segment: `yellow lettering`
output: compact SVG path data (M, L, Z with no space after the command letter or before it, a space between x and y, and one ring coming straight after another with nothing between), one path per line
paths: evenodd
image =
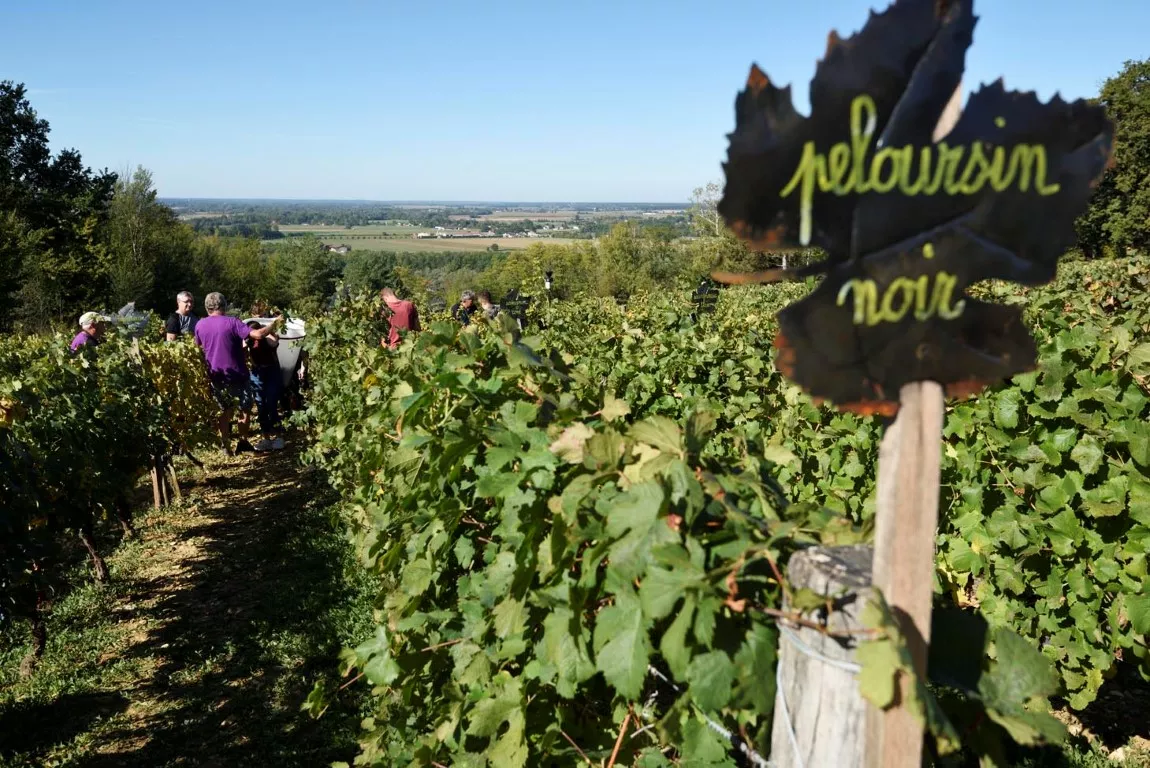
M879 321L894 322L899 322L903 317L912 304L915 285L914 281L903 277L896 279L884 293L878 319ZM903 301L896 311L893 306L893 301L900 296Z
M844 143L838 143L831 148L828 155L828 173L830 184L830 191L841 196L849 193L851 188L851 180L847 177L845 185L843 182L849 171L851 159L850 147Z
M971 153L959 184L961 191L966 194L974 194L984 186L988 178L989 165L981 143L974 143L971 148Z
M959 317L965 308L965 300L960 300L957 304L951 305L953 291L957 281L957 277L941 271L936 277L935 294L935 303L939 317L949 320Z
M801 162L787 186L780 193L780 198L785 198L801 185L800 196L800 241L802 245L809 245L810 241L812 224L811 218L815 180L817 152L813 141L808 141L804 146Z
M870 190L865 170L865 158L873 135L877 127L877 109L872 98L866 95L861 95L852 100L850 119L851 155L853 159L852 174L853 191L860 194Z
M947 166L946 158L949 151L949 145L945 142L939 142L937 146L937 156L933 158L934 167L930 183L923 190L923 194L930 196L935 195L942 186L943 176ZM932 154L929 148L924 148L923 151L924 156ZM930 167L926 167L924 162L925 172L931 171Z
M918 179L912 185L910 181L911 169L913 165L914 153L914 146L906 145L901 150L902 156L900 160L901 171L898 180L900 192L908 196L916 196L924 190L930 179L931 163L931 149L927 147L922 148L920 152L920 161L918 169Z
M837 305L841 306L845 303L847 294L854 290L854 306L853 323L857 325L864 324L872 326L878 323L876 308L877 298L877 286L873 280L866 280L850 279L840 289L837 299Z
M918 278L915 284L915 318L920 321L928 320L935 312L937 308L937 301L932 301L928 302L929 284L929 277L925 275Z
M1005 191L1009 186L1012 180L1012 176L1003 176L1005 164L1006 151L1004 147L998 146L994 148L992 159L987 173L992 189L998 192Z
M887 193L898 184L900 175L899 150L884 147L877 152L871 164L870 184L877 193ZM890 170L888 179L883 180L882 175L884 162L889 162Z
M959 170L959 166L967 148L959 146L947 149L943 159L943 164L946 168L945 174L944 189L948 195L954 195L961 192L958 182L954 179Z
M983 142L952 147L945 142L918 148L918 163L915 167L915 146L883 147L868 160L877 126L877 108L871 96L863 94L853 98L849 118L849 142L835 143L825 154L818 151L813 141L805 142L798 167L780 194L782 199L798 193L800 214L800 244L809 246L813 229L813 204L816 191L842 196L873 191L883 194L896 190L906 196L935 195L941 190L947 195L976 195L988 185L997 192L1005 191L1016 182L1019 191L1026 192L1033 188L1038 195L1048 196L1058 193L1061 185L1047 181L1048 159L1045 147L1033 144L1018 144L1009 149Z
M883 322L896 323L902 321L913 309L913 317L920 322L936 316L949 320L960 317L965 308L965 299L953 304L954 290L957 284L956 276L940 271L934 278L933 290L930 276L925 275L914 279L905 277L896 278L883 292L880 300L876 281L869 279L852 279L845 282L838 292L836 304L842 307L846 302L853 292L853 324L873 327Z

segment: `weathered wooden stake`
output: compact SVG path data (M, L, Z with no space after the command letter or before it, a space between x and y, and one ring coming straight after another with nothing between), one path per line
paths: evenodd
M174 464L169 457L163 457L164 465L168 482L173 500L178 501L182 501L182 490L179 485L178 476Z
M944 401L942 386L926 380L901 387L899 415L885 433L880 446L873 565L868 548L815 548L795 554L788 563L787 580L793 588L806 587L826 596L842 590L848 595L823 617L831 632L860 628L858 618L874 587L883 593L909 645L917 671L925 677L930 634ZM903 694L889 710L879 711L862 699L854 674L841 663L853 659L853 646L813 629L793 627L780 619L779 683L772 732L771 762L777 767L865 766L869 768L922 768L924 726L902 706L908 681L903 682ZM960 82L933 131L935 143L948 134L958 121L962 102Z
M945 404L943 389L937 382L925 381L907 384L900 390L900 409L894 423L887 429L880 446L875 535L874 586L883 594L892 609L909 646L918 673L925 678L930 634L940 475L941 443ZM883 712L868 706L867 727L867 768L921 768L924 728L904 706L896 705ZM960 119L962 104L962 85L960 80L931 134L934 143L947 136ZM902 680L904 694L909 680Z
M865 546L812 548L793 554L787 566L787 580L792 589L807 588L833 599L830 612L819 610L806 617L827 626L829 632L842 634L836 637L780 620L779 661L779 687L776 693L770 759L774 768L814 768L819 766L854 767L863 765L865 749L866 706L859 693L855 674L848 667L854 663L854 649L860 638L849 634L862 628L859 617L871 591L872 549ZM823 659L810 655L807 650L818 653Z
M163 503L161 485L161 477L157 460L153 457L151 468L151 476L153 495L154 509L160 509Z
M944 401L941 385L934 382L917 382L903 386L900 395L900 411L882 438L879 458L873 584L886 598L908 643L918 673L925 677L930 634L935 545L938 516L939 480ZM884 712L868 706L867 726L868 740L867 768L921 768L924 727L905 707L896 704ZM902 682L904 693L910 681L904 678Z

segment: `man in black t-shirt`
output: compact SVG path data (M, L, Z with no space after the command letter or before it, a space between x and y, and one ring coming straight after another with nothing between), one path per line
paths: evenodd
M451 316L457 321L466 326L470 324L470 318L479 309L475 305L475 293L470 290L464 290L461 295L460 301L453 305L450 310Z
M170 315L165 324L166 339L173 342L183 334L192 335L199 318L191 312L194 298L190 292L184 291L177 295L177 310Z

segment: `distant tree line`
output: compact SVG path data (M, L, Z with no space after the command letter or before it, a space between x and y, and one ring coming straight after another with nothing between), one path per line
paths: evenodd
M285 307L316 308L332 294L340 268L319 241L301 241L276 250L264 249L256 238L203 235L179 220L171 208L158 201L150 172L140 167L124 178L106 170L95 172L84 165L80 154L71 148L53 155L49 148L49 125L34 112L23 85L0 80L0 331L18 326L34 330L76 318L86 310L114 311L132 301L138 309L166 312L174 307L176 292L190 289L201 302L207 291L222 291L237 307L246 307L259 297Z
M280 226L321 225L350 228L385 221L404 221L416 228L430 230L436 227L452 228L468 228L492 232L498 236L523 232L542 232L548 227L564 226L560 236L573 239L598 237L607 233L616 224L626 219L624 214L589 217L577 214L569 221L522 219L482 219L492 210L472 208L439 208L417 209L382 207L352 208L339 202L312 204L304 207L277 203L255 203L243 205L192 201L167 201L171 205L182 204L195 209L198 215L188 223L199 233L227 236L257 237L265 240L283 237ZM691 235L688 216L684 214L641 220L636 222L639 226L672 232L676 236ZM576 224L576 232L565 228Z
M695 190L692 207L680 216L619 222L623 211L668 208L660 204L573 204L582 234L596 238L566 245L544 241L524 250L458 254L360 252L337 258L315 237L293 237L269 244L280 224L314 223L364 225L372 221L407 220L420 227L460 226L459 216L478 217L492 212L490 207L418 208L359 203L195 201L195 210L219 215L184 221L175 212L192 204L187 201L159 201L150 172L140 167L127 176L87 168L77 150L49 151L49 124L37 116L22 85L0 80L0 329L45 327L89 309L114 310L131 301L139 308L167 312L179 290L191 290L200 300L207 291L219 290L241 308L258 299L305 314L326 305L341 280L348 290L375 290L387 283L405 284L411 293L438 302L453 300L462 289L488 289L497 297L514 288L538 294L545 271L553 272L553 295L618 296L690 284L716 266L739 272L777 264L794 265L819 256L812 253L750 253L725 227L714 206L722 191L717 183ZM1081 251L1087 259L1150 249L1150 60L1129 62L1104 84L1099 97L1116 123L1114 163L1103 178L1087 212L1077 222ZM499 232L538 229L539 221L483 223ZM600 216L605 210L619 215L614 222ZM529 217L537 208L516 208Z

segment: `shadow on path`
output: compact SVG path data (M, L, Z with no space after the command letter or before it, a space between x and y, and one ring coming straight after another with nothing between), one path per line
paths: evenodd
M36 748L73 740L97 721L106 720L77 744L80 754L65 764L90 768L155 768L162 766L320 766L354 757L360 702L348 699L316 722L299 710L317 676L333 673L339 651L371 617L361 584L347 581L350 554L327 509L334 499L319 477L301 468L293 449L268 455L221 459L207 466L207 478L194 486L193 503L156 514L142 534L148 562L131 575L117 616L138 622L140 630L116 654L118 662L150 671L119 692L66 696L22 710L18 704L0 717L0 729L24 739L9 748L27 754L44 753Z

